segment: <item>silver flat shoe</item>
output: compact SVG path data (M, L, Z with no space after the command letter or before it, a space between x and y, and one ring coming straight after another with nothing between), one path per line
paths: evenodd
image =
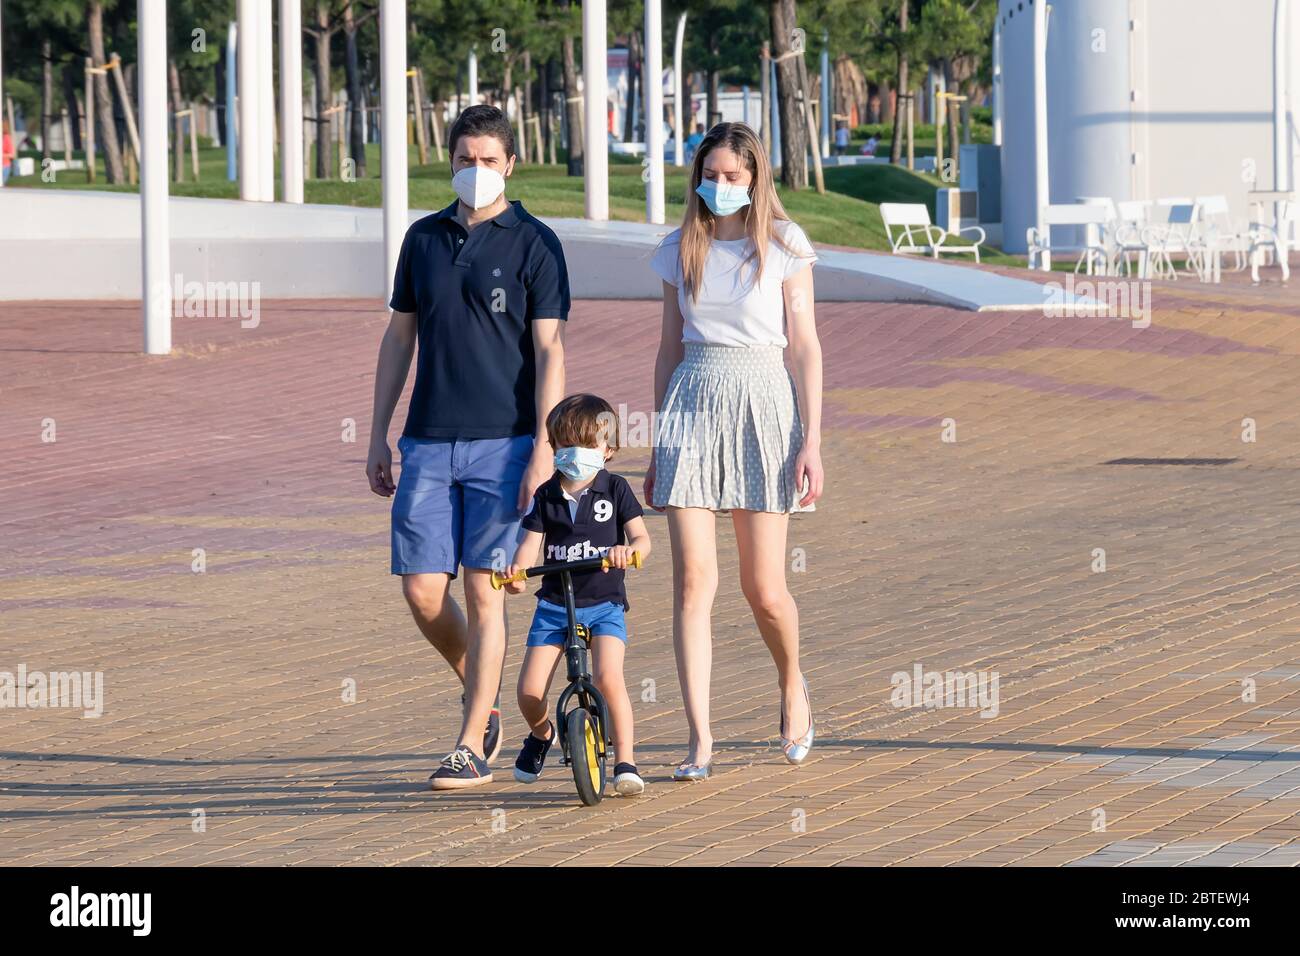
M794 765L800 764L805 760L813 745L815 737L815 726L806 678L801 677L809 712L809 727L805 735L797 739L787 738L784 733L784 714L781 719L781 735L782 749L787 762Z
M673 771L672 780L676 782L693 782L707 780L711 775L712 758L702 765L682 763Z

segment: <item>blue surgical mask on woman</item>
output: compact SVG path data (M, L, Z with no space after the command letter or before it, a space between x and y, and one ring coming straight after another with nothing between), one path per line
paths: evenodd
M567 478L576 481L586 481L594 478L605 465L605 454L602 449L577 446L566 446L556 450L554 459L556 469Z
M704 201L714 215L724 217L734 214L750 203L750 199L747 187L734 185L704 178L696 188L696 192Z

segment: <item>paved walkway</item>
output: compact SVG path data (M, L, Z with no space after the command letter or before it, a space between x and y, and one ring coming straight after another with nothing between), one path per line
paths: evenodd
M105 679L102 718L67 709L0 709L0 863L153 864L319 863L748 864L1300 864L1300 301L1280 286L1160 286L1150 329L1119 320L965 313L930 307L847 304L820 308L827 364L827 498L792 524L792 584L803 613L805 664L821 734L809 763L792 769L779 758L774 676L737 587L731 535L722 524L723 585L715 615L716 778L699 786L671 785L667 774L684 753L685 730L671 650L666 527L651 517L659 552L630 582L632 643L628 666L647 793L582 809L562 771L526 788L509 779L510 752L525 731L509 706L499 782L481 791L434 796L425 777L451 743L458 687L412 626L387 567L386 504L368 493L362 474L374 355L386 317L367 302L266 302L255 330L228 319L177 319L175 356L139 358L136 305L44 303L0 305L0 672L100 671ZM569 381L646 414L659 308L652 302L578 302L570 326ZM895 707L891 675L916 669L998 675L996 707ZM647 456L633 449L617 463L638 487ZM511 601L516 628L526 623L529 599Z

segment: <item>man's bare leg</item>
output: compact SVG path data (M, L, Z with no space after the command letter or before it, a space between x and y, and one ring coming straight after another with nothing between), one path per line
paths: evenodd
M402 575L403 593L417 625L426 639L446 660L463 684L465 680L467 636L467 624L465 616L451 594L450 586L451 576L445 573L423 573Z
M482 759L483 755L483 728L487 726L491 711L499 693L507 642L504 606L504 590L493 590L490 585L492 570L464 568L464 581L468 628L464 666L465 701L464 718L457 746L466 746Z

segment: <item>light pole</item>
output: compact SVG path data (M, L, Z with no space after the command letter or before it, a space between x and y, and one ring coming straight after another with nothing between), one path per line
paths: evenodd
M390 299L398 259L408 220L408 195L406 125L407 100L406 59L406 0L381 0L380 21L381 164L385 276L384 280L385 304Z
M1288 7L1287 0L1275 0L1273 44L1273 134L1274 190L1279 193L1288 191L1290 187L1287 166L1288 129L1286 103L1286 92L1288 80L1287 67L1287 54L1291 44L1287 35ZM1290 228L1283 220L1283 207L1280 199L1275 205L1275 227L1280 241L1286 249L1291 238L1283 232Z
M237 49L239 130L239 161L238 166L240 199L254 202L262 198L259 180L261 168L258 154L261 125L258 116L260 100L257 90L258 79L257 0L237 0Z
M675 148L674 149L674 165L680 167L684 165L683 106L682 101L686 88L682 72L682 53L687 15L684 11L678 18L675 36L673 82Z
M171 306L168 203L168 177L167 32L165 0L138 0L137 11L139 113L141 146L140 163L142 293L144 318L144 351L149 354L168 354L171 350Z
M661 0L645 0L644 23L646 50L643 76L646 158L648 166L646 184L646 214L648 223L661 224L665 222L665 193L663 147L662 27Z
M226 47L226 69L225 73L226 93L226 108L225 115L227 166L227 179L234 182L237 178L237 131L236 110L237 88L236 74L237 50L237 24L232 21L229 25Z
M1033 7L1033 54L1035 165L1035 226L1040 237L1045 237L1045 209L1050 202L1049 181L1049 170L1046 61L1047 43L1047 23L1048 5L1046 0L1038 0ZM1040 257L1040 270L1051 271L1051 257L1045 254Z
M584 169L585 212L587 219L601 221L608 220L608 155L606 13L605 0L583 0L583 70L585 110Z
M299 0L280 0L279 10L280 40L280 118L282 130L281 159L282 197L284 202L301 204L304 200L303 126L301 53L302 49L301 8Z
M273 32L272 5L270 0L259 0L257 7L257 70L258 119L260 124L258 150L260 199L265 202L275 202L274 144L276 137L273 59Z
M468 57L467 75L468 89L468 101L469 105L476 105L478 101L478 65L476 49L471 47Z
M1001 26L1000 21L995 20L992 51L992 120L993 124L992 141L994 145L1002 145L1003 97L1002 44Z

